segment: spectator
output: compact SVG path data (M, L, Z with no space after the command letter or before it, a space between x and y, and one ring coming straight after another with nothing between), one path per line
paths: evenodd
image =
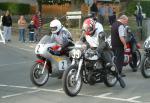
M3 31L4 29L4 37L6 42L10 42L11 40L11 34L12 36L11 32L12 33L11 29L12 25L12 19L8 10L7 10L5 14L2 19L2 24L4 28Z
M101 7L99 7L98 13L99 13L98 17L101 24L103 25L104 24L105 12L105 7L102 3Z
M140 2L138 2L138 4L136 6L135 14L134 14L136 18L136 20L138 27L141 27L142 25L143 16L142 15L142 5L141 7Z
M108 10L108 14L109 24L111 25L115 22L116 18L116 16L115 12L114 12L112 7L109 5Z
M29 42L34 42L35 30L36 26L35 28L34 21L31 20L30 24L28 25L29 33Z
M23 15L21 15L18 21L19 33L19 41L23 42L24 44L25 40L25 29L27 24L25 19Z
M93 14L97 15L98 14L97 1L98 0L93 0L93 3L91 7L90 8L90 12Z
M127 47L125 38L126 34L125 34L126 32L125 25L127 25L128 21L128 17L125 15L121 15L118 20L114 23L112 24L111 31L111 39L112 49L116 58L116 61L115 61L117 68L119 72L122 76L126 76L122 73L123 64L124 60L124 51Z
M41 12L40 11L36 13L32 18L33 21L36 28L35 31L35 41L39 41L40 39L42 26L43 23L42 22Z

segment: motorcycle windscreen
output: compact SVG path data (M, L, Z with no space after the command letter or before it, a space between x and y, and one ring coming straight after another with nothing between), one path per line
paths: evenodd
M46 35L42 37L38 44L48 44L52 42L51 39L51 35Z

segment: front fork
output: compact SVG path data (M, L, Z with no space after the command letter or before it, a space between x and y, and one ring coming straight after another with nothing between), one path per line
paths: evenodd
M44 64L43 68L42 69L41 74L43 74L47 64L47 60L37 60L36 62L40 64ZM40 65L38 65L38 68L40 68Z
M46 66L47 64L47 60L45 60L44 65L42 69L42 72L41 73L43 74Z
M83 59L80 59L77 72L75 79L77 81L79 77L80 73L82 67Z

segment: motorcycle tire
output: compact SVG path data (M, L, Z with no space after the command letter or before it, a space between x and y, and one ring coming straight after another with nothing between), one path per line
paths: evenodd
M63 89L64 91L67 95L72 97L77 95L80 91L83 83L81 76L80 74L79 77L77 81L75 79L77 71L78 66L76 65L71 65L69 68L64 71L62 81L63 79L62 86L63 84Z
M138 69L141 63L141 54L139 50L138 49L133 53L132 58L132 60L129 64L132 69L133 72L136 72ZM135 59L136 62L134 62Z
M141 66L141 73L143 75L144 78L150 78L150 57L146 57L146 56L144 58L142 63L142 66ZM147 66L149 66L147 67ZM149 68L148 67L149 67Z
M42 86L47 83L47 82L49 78L49 72L48 68L45 67L44 73L42 74L41 74L44 64L42 63L38 63L36 62L32 67L30 73L30 79L33 84L37 86Z
M108 87L112 87L116 85L117 81L117 79L113 72L111 70L107 70L107 73L104 78L104 84ZM110 79L111 79L111 80L110 81Z

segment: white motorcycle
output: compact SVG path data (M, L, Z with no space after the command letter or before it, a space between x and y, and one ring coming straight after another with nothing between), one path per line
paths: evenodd
M39 42L36 46L35 51L36 57L37 55L38 61L37 59L31 69L30 76L30 78L33 84L35 84L37 86L43 86L48 81L49 77L54 77L61 78L62 75L65 69L69 66L71 62L69 58L70 57L64 56L66 55L62 56L57 56L52 54L47 50L51 48L49 47L52 47L59 44L55 43L51 43L51 36L47 35L45 35Z

